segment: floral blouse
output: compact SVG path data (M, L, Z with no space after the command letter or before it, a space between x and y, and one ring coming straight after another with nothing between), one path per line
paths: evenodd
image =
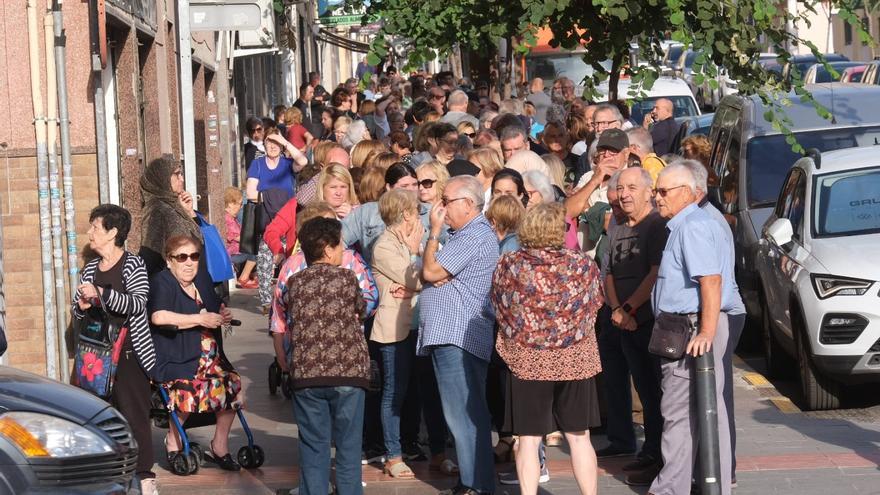
M603 302L604 296L597 266L584 252L566 249L533 249L525 248L502 256L494 273L491 296L499 328L496 349L517 377L524 380L546 380L553 381L588 379L601 371L595 335L596 314Z

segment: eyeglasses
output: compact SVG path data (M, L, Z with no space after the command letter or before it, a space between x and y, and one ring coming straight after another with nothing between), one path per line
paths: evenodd
M441 99L445 98L445 94L431 94L430 97L430 99Z
M421 187L425 189L431 189L436 181L438 180L424 179L420 181L419 180L418 185Z
M606 128L618 122L617 120L611 120L607 121L594 121L592 125L596 128Z
M475 138L476 134L475 132L473 133L464 133L466 136L472 139Z
M669 193L671 191L678 188L687 187L687 185L680 185L676 186L667 188L656 188L652 190L653 195L658 195L662 197L666 197Z
M619 154L621 152L618 150L616 150L608 148L603 148L598 150L597 150L596 154L599 156L608 155L614 156Z
M200 258L200 252L195 252L193 253L182 253L175 255L168 256L179 263L183 263L190 259L194 262L198 262Z
M441 204L445 207L454 202L459 200L468 199L466 198L452 198L454 199L441 198Z

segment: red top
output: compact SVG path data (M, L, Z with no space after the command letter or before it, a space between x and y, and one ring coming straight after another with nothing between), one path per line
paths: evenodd
M304 149L306 145L305 136L308 132L306 128L301 124L287 126L287 135L286 137L289 142L294 145L297 149L302 150Z
M280 254L283 252L285 257L289 257L296 242L296 212L298 204L295 197L287 202L278 212L266 228L263 235L263 239L271 250L273 254ZM283 244L281 239L283 235L286 239Z
M240 253L240 236L241 226L235 217L234 217L227 212L225 214L226 238L226 247L227 251L230 256Z

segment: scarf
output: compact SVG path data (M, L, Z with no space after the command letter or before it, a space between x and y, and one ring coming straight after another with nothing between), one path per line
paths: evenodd
M203 239L200 228L179 203L177 194L171 190L171 176L174 170L179 167L178 163L170 159L159 159L153 161L146 167L140 181L140 185L144 204L142 212L142 224L143 228L141 245L150 249L160 254L164 254L165 244L168 238L179 235L188 235L202 243Z

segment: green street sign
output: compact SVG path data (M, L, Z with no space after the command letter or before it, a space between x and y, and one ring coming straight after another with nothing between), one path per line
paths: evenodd
M362 15L341 15L337 16L327 16L319 17L319 23L324 26L329 27L349 26L360 25L361 21Z

